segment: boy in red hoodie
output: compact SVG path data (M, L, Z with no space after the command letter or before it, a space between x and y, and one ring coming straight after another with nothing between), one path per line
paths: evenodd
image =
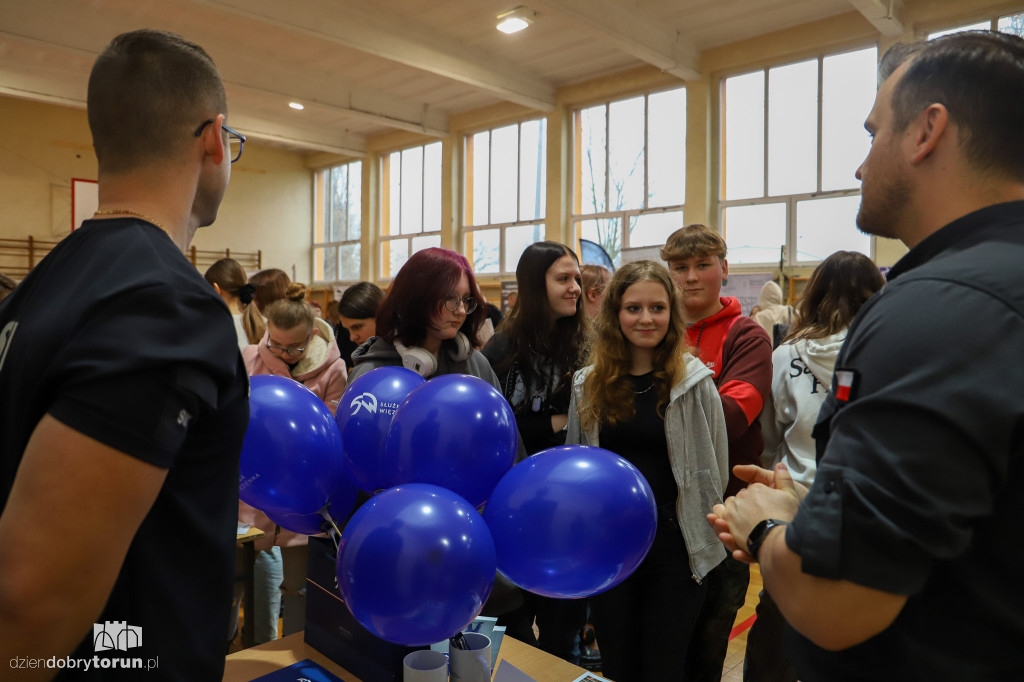
M772 344L765 330L750 318L743 315L738 299L720 296L721 288L728 275L727 249L724 239L714 230L698 223L681 228L670 235L660 255L669 265L672 276L682 293L688 340L697 355L713 373L724 409L729 443L730 477L724 492L725 497L733 495L747 485L731 474L732 467L741 464L759 464L764 444L758 419L771 388L772 372ZM708 575L706 596L688 651L685 679L699 681L720 681L730 633L737 612L744 602L749 576L748 565L728 557Z

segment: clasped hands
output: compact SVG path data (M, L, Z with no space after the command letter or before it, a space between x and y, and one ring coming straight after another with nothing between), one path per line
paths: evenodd
M808 487L794 481L785 464L779 463L771 470L752 465L736 465L732 472L740 479L747 482L748 486L735 495L726 499L723 504L717 504L707 516L708 522L735 559L748 563L756 561L746 552L747 538L754 526L762 520L770 518L788 521L793 519L800 503L808 492Z

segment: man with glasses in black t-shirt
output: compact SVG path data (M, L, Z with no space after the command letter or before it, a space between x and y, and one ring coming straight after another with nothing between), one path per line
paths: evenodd
M239 453L248 418L247 379L240 361L231 318L222 301L183 255L197 228L213 223L245 138L224 124L227 110L223 84L211 59L201 48L173 34L138 30L116 37L95 62L88 86L88 117L98 161L99 205L96 215L54 249L0 306L0 538L0 665L19 668L18 679L47 678L58 671L38 662L44 658L77 679L221 679L234 569ZM119 668L137 662L148 670Z

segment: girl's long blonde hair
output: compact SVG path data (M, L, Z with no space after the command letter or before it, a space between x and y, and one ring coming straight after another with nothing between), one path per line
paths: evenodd
M691 350L687 345L680 295L667 269L659 263L644 260L628 263L617 270L608 285L603 303L595 323L595 332L589 351L588 363L594 367L586 379L579 411L582 427L589 428L595 424L608 425L629 421L635 417L634 394L628 376L631 365L631 348L622 332L619 322L619 314L624 293L631 285L641 282L654 282L662 285L667 294L670 312L670 321L666 335L654 351L654 381L658 395L658 414L663 417L670 398L671 388L685 377L684 353Z

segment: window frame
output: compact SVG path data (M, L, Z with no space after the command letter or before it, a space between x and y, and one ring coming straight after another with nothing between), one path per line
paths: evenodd
M797 208L799 203L807 200L842 198L862 195L860 187L831 190L822 190L823 163L824 65L826 58L872 49L876 49L876 63L882 57L878 42L859 42L825 51L819 50L803 55L793 56L763 64L757 68L743 68L717 74L717 86L714 90L714 141L715 147L713 173L714 194L712 214L723 237L731 248L725 228L725 212L726 208L781 204L785 206L785 242L782 246L781 259L735 263L737 267L758 269L783 267L788 268L814 267L821 260L799 260L796 246L798 237ZM809 192L769 195L770 177L770 70L802 63L817 60L816 133L816 189ZM722 195L726 177L726 167L724 91L727 79L759 72L763 74L764 107L762 196L737 199L724 199ZM877 249L876 239L869 237L868 257L874 260Z
M373 257L377 259L378 281L390 282L405 263L394 272L390 272L390 246L392 242L406 241L407 247L407 260L417 251L413 251L413 240L425 237L437 237L439 247L442 243L443 217L439 215L437 230L424 230L427 194L425 188L427 173L427 147L436 145L439 151L437 172L439 193L437 199L439 208L443 201L443 184L441 180L443 169L444 149L442 140L435 140L406 146L380 153L378 171L379 208L376 229L376 246ZM421 149L420 188L420 204L421 228L420 232L401 234L402 195L397 199L398 215L393 219L391 215L391 157L398 153L400 161L404 152L417 149ZM401 165L398 170L400 192L401 190ZM385 225L391 230L391 234L384 234Z
M624 251L634 248L652 248L659 245L642 245L635 247L631 244L630 221L641 216L680 212L680 228L685 224L686 200L686 161L689 93L685 84L673 85L613 96L589 103L574 106L569 114L573 144L570 153L572 158L568 170L570 177L567 199L572 203L568 219L570 227L570 236L578 250L581 237L581 224L588 221L617 220L620 238L618 259L620 263ZM582 111L603 106L605 111L604 150L604 203L606 210L610 200L610 109L612 104L633 99L642 97L644 102L643 148L644 152L643 207L608 210L592 213L582 213ZM684 98L683 113L683 157L682 161L683 179L681 191L684 202L665 206L650 206L650 155L648 151L650 139L650 127L649 100L651 96L681 89Z
M507 257L507 233L510 228L536 226L546 233L547 212L546 208L548 160L547 155L547 116L536 116L467 131L461 135L462 162L461 166L460 237L464 255L470 262L476 276L505 278L515 275L515 268L506 269ZM494 157L493 133L497 130L516 126L517 147L515 221L491 222L469 225L467 217L470 205L474 202L474 183L473 138L480 133L488 133L488 160L487 187L488 221L493 207L491 182ZM539 180L545 192L538 208L539 217L523 219L521 215L522 151L522 125L535 122L540 123L541 159L540 168L543 177ZM473 252L475 233L496 229L499 235L498 270L485 272L477 269Z
M363 252L362 247L363 220L362 209L362 158L316 170L314 176L314 213L311 255L312 259L312 276L313 284L322 285L341 283L355 283L362 279ZM351 193L353 176L358 177L357 193L360 198L360 235L357 239L327 240L326 236L333 233L334 212L331 208L332 202L334 172L343 167L347 168L346 178L348 183L348 189ZM340 252L341 246L359 245L359 255L360 271L350 278L342 276ZM338 277L334 279L327 279L326 275L327 249L335 249L335 271ZM359 165L359 173L353 174L352 167ZM347 206L346 216L351 215L351 208ZM322 235L325 240L318 242L317 235ZM347 223L344 231L349 234Z

